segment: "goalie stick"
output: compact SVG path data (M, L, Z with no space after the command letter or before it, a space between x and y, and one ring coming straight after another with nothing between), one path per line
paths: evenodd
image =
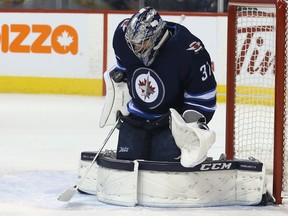
M76 185L72 188L70 188L64 191L58 198L59 201L63 201L65 202L70 201L82 183L86 177L92 167L94 163L105 146L109 139L113 133L114 131L117 127L119 123L119 118L118 118L113 128L111 129L103 143L101 147L98 151L97 153L91 162L89 167L86 169L85 173L80 179Z

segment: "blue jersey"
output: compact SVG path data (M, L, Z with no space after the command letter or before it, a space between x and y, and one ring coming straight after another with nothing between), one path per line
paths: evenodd
M196 110L205 116L207 123L211 120L216 108L216 82L211 67L211 61L210 56L200 39L195 36L185 27L177 23L167 22L168 29L171 33L169 40L160 48L155 60L148 68L139 60L128 46L124 37L126 25L128 20L124 20L118 26L114 34L113 41L113 46L117 62L117 69L122 71L126 74L129 91L132 99L128 104L128 111L133 114L148 119L154 119L168 112L171 107L182 113L186 110Z

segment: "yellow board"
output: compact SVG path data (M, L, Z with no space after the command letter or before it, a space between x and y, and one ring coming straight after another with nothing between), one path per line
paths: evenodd
M271 87L265 87L245 86L237 86L236 89L236 95L235 100L236 104L257 105L270 106L274 106L274 99L275 89ZM226 98L226 85L218 85L217 90L217 102L220 103L225 103L227 99Z
M103 96L103 82L101 79L59 78L35 77L24 77L0 76L0 93L20 93L43 94L63 94L93 96ZM274 104L274 89L270 88L265 88L242 86L236 88L236 103L243 104L251 104L266 105L270 106ZM226 85L217 85L217 103L226 103ZM263 92L266 95L263 98Z
M226 85L218 85L217 88L217 103L225 103L226 101Z
M102 96L103 94L102 87L103 81L99 79L90 79L68 78L55 78L33 77L24 77L0 76L0 93L20 93L43 94L60 94L83 95L87 95ZM217 102L226 102L226 85L218 85L217 90Z
M62 94L83 95L87 95L102 96L103 93L102 88L102 80L98 79L91 79L69 78L58 78L36 77L20 77L4 76L0 76L0 93L21 93L44 94Z

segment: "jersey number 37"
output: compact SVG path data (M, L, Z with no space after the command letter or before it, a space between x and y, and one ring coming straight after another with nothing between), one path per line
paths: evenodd
M202 81L205 81L208 77L212 75L212 72L210 64L207 62L205 64L200 67L200 71L202 74Z

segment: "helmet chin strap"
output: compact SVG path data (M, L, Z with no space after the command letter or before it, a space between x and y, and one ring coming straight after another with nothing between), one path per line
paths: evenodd
M166 40L167 38L168 40L169 34L169 30L166 30L166 31L161 39L158 44L154 47L153 46L153 50L158 50L163 44Z
M168 38L170 34L169 30L166 30L166 31L163 36L161 40L159 42L153 49L154 50L158 50L164 43ZM178 23L181 24L184 20L186 17L183 13L180 17L180 19Z

